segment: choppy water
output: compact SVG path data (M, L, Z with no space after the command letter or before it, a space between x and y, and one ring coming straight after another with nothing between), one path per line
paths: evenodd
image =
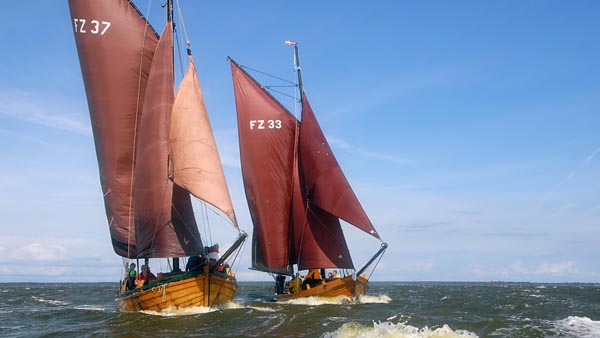
M0 284L0 337L239 337L520 337L600 337L600 285L575 285L497 284L493 286L483 283L371 283L368 295L356 303L349 303L342 299L307 299L286 303L271 302L273 287L271 283L240 282L236 301L216 309L197 308L160 314L152 313L135 313L123 314L116 311L114 300L117 284Z

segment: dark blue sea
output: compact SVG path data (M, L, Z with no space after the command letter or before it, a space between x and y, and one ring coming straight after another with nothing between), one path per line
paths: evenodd
M114 301L118 283L76 284L36 284L32 283L0 284L0 337L280 337L514 337L600 337L600 285L563 284L475 283L432 283L372 282L367 296L355 302L342 299L307 299L286 303L272 302L273 284L264 282L240 282L235 301L218 308L197 308L159 313L117 313Z

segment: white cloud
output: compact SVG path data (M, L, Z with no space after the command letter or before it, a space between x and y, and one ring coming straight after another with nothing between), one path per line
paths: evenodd
M343 140L335 137L327 136L327 139L330 144L345 151L358 155L365 157L368 157L376 159L403 165L412 163L408 160L400 157L374 152L370 150L354 146Z
M420 261L415 261L408 263L402 264L398 267L400 271L413 272L428 272L432 270L435 264L432 260L424 260Z
M563 261L565 262L550 263L544 262L537 266L535 273L544 275L548 274L555 275L559 275L561 276L567 274L578 274L582 272L576 268L576 261Z
M21 248L21 250L17 251L19 255L22 254L25 259L28 258L35 261L59 261L64 260L67 254L67 249L60 245L52 244L32 243Z
M83 114L79 116L72 114L65 114L66 108L62 107L60 103L54 101L50 98L37 93L31 93L20 91L11 91L7 92L0 92L0 114L34 124L41 125L56 129L64 130L85 135L91 135L91 128L88 121L81 121Z
M556 191L564 184L568 181L574 176L576 172L585 166L599 153L600 153L600 147L599 147L589 155L587 156L585 160L580 163L578 167L571 171L567 177L560 182L550 191L543 197L539 204L543 205L546 200Z

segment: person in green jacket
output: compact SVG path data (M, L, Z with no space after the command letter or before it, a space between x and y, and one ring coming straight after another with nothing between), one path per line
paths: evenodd
M136 280L138 274L135 268L136 268L136 264L135 263L131 263L129 268L127 272L127 288L128 290L132 290L136 288L135 284L135 280Z

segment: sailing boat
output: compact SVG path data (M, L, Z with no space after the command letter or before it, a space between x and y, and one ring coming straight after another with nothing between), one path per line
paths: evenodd
M332 297L337 296L356 297L365 293L368 287L368 278L364 273L386 250L387 244L383 242L362 207L344 175L315 117L304 91L300 69L297 43L286 41L295 46L295 58L301 106L301 122L295 117L242 67L230 58L237 110L242 171L246 195L254 228L252 244L252 268L269 273L276 278L276 300L287 300L302 297ZM355 269L340 223L341 219L381 241L381 247L361 269ZM340 269L345 275L334 275L329 278L325 275L326 269L333 274L332 269ZM301 270L311 270L302 283L300 276Z
M170 270L155 277L149 273L136 286L125 277L116 300L121 311L159 310L197 306L208 307L233 299L237 288L235 276L227 267L226 260L237 255L246 235L238 226L197 77L188 41L189 64L176 94L174 87L174 32L172 0L166 2L167 21L160 36L130 0L68 0L94 135L101 184L114 252L123 258L125 268L134 260L143 259L147 267L150 258L167 259ZM203 202L204 206L216 209L238 232L238 236L222 256L207 262L208 253L197 226L190 193ZM179 265L182 256L198 263L183 272ZM124 273L136 276L136 270Z

